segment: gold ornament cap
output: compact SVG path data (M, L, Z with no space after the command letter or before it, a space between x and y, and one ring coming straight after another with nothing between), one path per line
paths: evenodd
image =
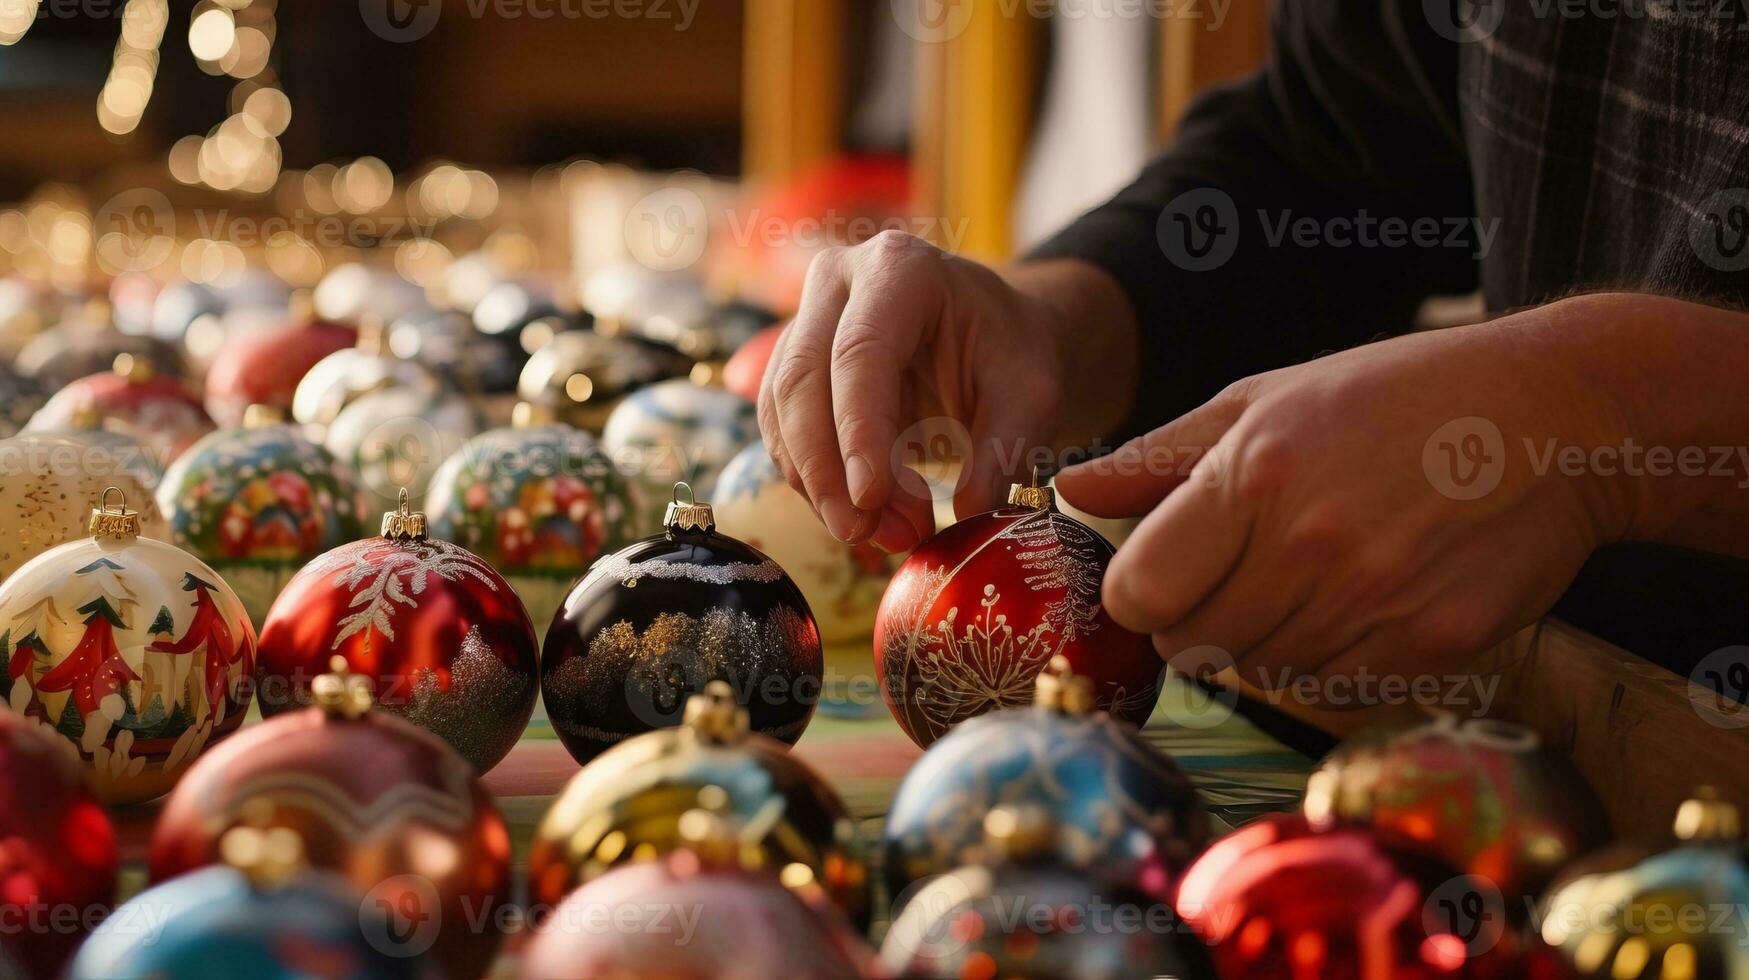
M109 486L103 492L98 507L91 511L88 526L89 533L95 538L124 540L136 538L142 529L140 514L126 505L125 493L119 487ZM112 507L110 502L111 494L115 494L116 504Z
M1011 505L1047 511L1055 508L1055 498L1053 490L1048 486L1041 486L1039 482L1039 471L1035 465L1032 472L1031 485L1011 484L1007 501Z
M1035 682L1035 703L1038 707L1067 714L1084 715L1095 711L1096 703L1092 678L1075 673L1067 657L1059 654L1052 657Z
M731 744L745 739L750 729L749 712L736 701L731 685L717 679L708 683L703 691L690 697L686 703L684 711L684 725L702 740L720 744Z
M391 540L406 540L421 541L427 539L427 519L424 513L410 510L408 490L402 487L399 494L399 504L397 510L385 512L382 519L381 536Z
M1741 838L1740 812L1734 804L1720 799L1716 790L1710 786L1698 787L1695 797L1683 802L1677 812L1673 828L1675 836L1681 841L1695 843L1733 843Z
M244 413L242 424L243 429L256 429L267 428L284 424L286 420L285 412L280 407L266 404L255 403L247 406Z
M249 826L239 826L227 831L220 840L220 854L223 862L241 872L254 888L262 890L281 886L305 868L305 851L302 839L294 830L284 827L261 829Z
M1054 849L1057 833L1056 821L1049 811L1039 805L1003 805L992 809L983 819L983 837L986 861L992 865L1015 861L1023 861L1047 855Z
M696 501L689 484L683 481L675 483L672 501L667 506L663 521L665 528L670 531L683 530L710 533L715 529L714 512L710 504Z
M312 695L315 705L331 718L357 719L368 713L374 705L370 682L364 675L351 673L344 657L335 654L330 660L329 672L317 676L312 683Z

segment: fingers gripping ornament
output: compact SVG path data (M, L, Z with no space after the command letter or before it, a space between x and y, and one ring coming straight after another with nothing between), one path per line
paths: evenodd
M527 725L537 696L538 643L526 612L510 585L484 561L462 547L427 536L425 514L410 511L404 489L399 510L384 514L381 536L344 545L317 557L291 580L271 609L263 626L260 677L263 714L270 717L311 703L311 682L335 654L373 681L379 707L440 735L483 773L503 759Z
M824 673L820 634L800 589L774 560L717 530L711 505L694 501L689 486L679 483L665 519L666 530L599 560L569 595L546 635L541 664L543 701L556 731L572 755L584 763L631 736L681 723L685 700L714 680L727 682L750 713L752 730L793 745L812 718Z
M1135 726L1144 723L1158 698L1164 668L1148 639L1117 626L1100 605L1101 584L1114 550L1098 533L1056 510L1052 491L1037 485L1036 473L1032 486L1013 485L1008 506L953 524L918 548L900 568L883 597L876 622L874 668L888 706L908 736L925 748L959 722L997 708L1025 705L1032 697L1035 677L1055 655L1065 656L1076 674L1093 680L1098 708Z
M190 771L165 804L151 838L149 862L152 881L161 883L220 861L224 833L236 826L295 831L310 866L346 876L363 898L354 909L387 912L391 928L375 938L401 958L428 954L458 978L484 975L501 940L502 908L511 899L510 840L503 818L465 760L436 736L374 707L369 679L346 671L345 659L337 657L312 684L314 706L251 726Z
M1168 894L1180 870L1205 846L1209 833L1206 811L1188 777L1170 759L1143 740L1135 730L1095 710L1091 680L1074 673L1067 658L1059 655L1036 680L1036 702L1031 707L998 710L965 722L929 748L901 783L888 812L884 833L884 863L890 895L903 895L918 881L977 860L984 815L999 805L1036 805L1047 812L1056 826L1057 860L1067 868L1095 871L1159 897Z
M252 695L257 636L241 601L213 569L176 547L140 537L140 515L126 506L125 496L111 487L89 519L90 538L64 544L23 565L0 589L0 692L12 710L40 719L77 746L93 772L100 796L110 803L139 802L165 793L200 752L240 726Z
M715 680L687 701L683 726L650 732L626 741L600 755L571 780L539 825L527 860L532 901L538 906L553 906L576 887L624 863L652 859L685 847L680 822L683 813L702 800L713 810L746 826L764 828L758 840L741 849L747 870L769 873L811 900L822 894L853 920L865 924L868 917L868 871L859 854L854 824L839 794L781 743L748 730L748 712L737 704L729 684Z

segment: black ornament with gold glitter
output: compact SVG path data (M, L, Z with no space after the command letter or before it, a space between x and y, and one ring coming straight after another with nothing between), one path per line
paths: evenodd
M541 660L543 699L557 734L573 756L583 763L630 736L680 724L685 701L712 680L726 682L749 713L752 730L793 745L812 717L823 675L821 644L815 620L799 588L775 561L747 545L716 530L710 505L693 501L689 486L679 483L665 519L665 531L598 560L567 598L548 630Z

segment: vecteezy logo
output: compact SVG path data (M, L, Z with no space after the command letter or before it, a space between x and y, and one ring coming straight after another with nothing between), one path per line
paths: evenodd
M940 43L950 41L961 35L968 28L973 12L974 0L891 0L891 8L896 22L902 31L915 40L928 43Z
M1474 500L1485 496L1498 487L1505 471L1505 445L1498 426L1488 419L1473 416L1451 420L1435 431L1424 444L1422 460L1424 472L1430 484L1442 495L1455 500Z
M692 190L682 187L666 187L646 195L629 210L624 220L624 237L628 250L644 266L658 272L680 271L693 266L705 253L709 235L709 223L704 199Z
M909 426L895 438L890 456L890 462L899 490L919 500L948 501L971 479L973 445L970 431L956 419L943 416L924 418Z
M1725 272L1739 272L1749 268L1749 189L1730 188L1718 192L1709 197L1692 216L1689 227L1689 240L1694 253L1710 267Z
M1505 0L1423 0L1424 16L1434 31L1446 40L1457 43L1478 41L1492 36L1499 28L1504 18Z
M1704 720L1721 728L1734 729L1749 726L1749 646L1733 645L1716 650L1699 661L1689 675L1689 698L1696 713Z
M1423 926L1429 936L1451 936L1462 944L1466 958L1484 955L1497 944L1505 929L1505 904L1503 895L1493 882L1484 877L1466 874L1449 879L1431 891L1423 905Z
M361 18L370 31L385 40L396 43L408 43L422 39L431 33L441 15L442 0L359 0Z
M441 900L432 882L420 875L404 874L384 879L368 892L360 903L359 920L363 936L378 951L390 956L406 958L424 955L435 944L442 924Z
M1190 272L1210 271L1223 265L1234 255L1239 239L1239 222L1236 206L1231 196L1216 188L1199 188L1182 193L1172 200L1162 212L1156 228L1158 242L1166 256L1175 266Z
M95 214L93 227L96 257L105 270L113 274L152 269L168 259L175 245L175 212L168 198L161 192L146 187L115 194Z
M1170 670L1184 677L1184 694L1166 709L1173 722L1183 727L1195 729L1210 729L1227 721L1236 712L1237 690L1218 679L1220 675L1235 668L1235 661L1224 649L1209 644L1188 648L1173 655L1169 664Z

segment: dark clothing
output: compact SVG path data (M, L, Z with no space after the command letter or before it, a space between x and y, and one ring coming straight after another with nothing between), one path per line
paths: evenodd
M1114 273L1132 298L1145 329L1145 380L1130 434L1158 426L1213 395L1232 380L1404 330L1424 296L1479 290L1494 314L1597 288L1659 293L1736 308L1749 305L1749 17L1736 0L1452 0L1462 11L1441 9L1438 0L1284 0L1277 4L1270 62L1257 76L1208 94L1189 113L1172 148L1116 198L1077 221L1034 255L1086 257ZM1636 546L1607 549L1592 561L1556 610L1587 629L1680 670L1720 646L1749 643L1749 566ZM1465 36L1452 29L1461 11L1474 26ZM1355 244L1370 220L1374 244ZM1311 231L1294 234L1302 218L1315 219ZM1394 245L1376 244L1392 228Z

